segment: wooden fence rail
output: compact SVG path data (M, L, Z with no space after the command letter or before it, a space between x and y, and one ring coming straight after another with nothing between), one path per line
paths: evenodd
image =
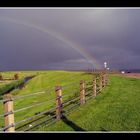
M13 103L12 95L9 93L4 95L3 103L4 107L4 113L5 127L4 126L3 131L8 132L14 132L15 130L14 114ZM93 81L91 81L92 85L91 86L91 95L92 97L96 97L97 96L97 89L99 89L98 91L100 91L107 85L108 79L107 73L101 73L99 76L99 77L93 79ZM56 115L55 115L57 120L61 120L62 116L63 116L63 112L62 110L63 106L62 99L62 88L61 86L57 86L55 87L56 101ZM86 102L86 96L85 92L86 86L85 82L82 80L81 79L79 86L80 90L79 91L79 96L74 99L71 99L73 100L78 99L80 103L80 105L84 105ZM70 102L72 100L67 101Z

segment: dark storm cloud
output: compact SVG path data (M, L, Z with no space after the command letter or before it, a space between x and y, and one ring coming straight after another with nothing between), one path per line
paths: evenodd
M39 69L52 68L56 69L67 68L74 68L78 69L90 67L82 56L77 52L65 43L50 35L46 33L40 32L34 29L35 28L26 27L21 24L6 21L4 18L8 18L16 20L22 22L31 23L43 28L51 30L67 38L71 42L78 44L82 48L86 49L88 53L98 60L102 65L104 61L107 61L112 68L140 68L140 62L139 64L140 56L140 46L139 48L140 40L139 38L140 34L140 9L66 9L39 9L19 9L15 10L1 9L0 16L0 67L4 69Z

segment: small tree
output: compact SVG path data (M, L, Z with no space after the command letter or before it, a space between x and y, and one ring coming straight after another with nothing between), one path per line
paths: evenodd
M19 75L17 73L14 75L14 79L17 80L19 79Z
M0 76L0 80L3 80L3 77L1 73Z

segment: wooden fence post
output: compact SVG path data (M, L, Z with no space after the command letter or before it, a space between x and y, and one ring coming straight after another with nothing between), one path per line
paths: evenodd
M108 85L108 70L106 68L105 73L105 85Z
M102 74L100 74L99 79L99 88L101 92L102 89Z
M81 105L85 104L85 90L84 81L81 80L80 83L80 103Z
M108 85L108 74L106 72L105 79L105 84Z
M102 87L105 87L105 74L103 74L102 77Z
M61 86L57 86L55 87L56 97L56 117L59 121L61 119L62 115L62 108L61 110L62 104L62 99L61 94L62 96L62 92L61 88L62 90Z
M4 97L4 103L3 101L4 105L4 112L5 126L5 130L4 131L10 132L14 132L15 131L14 122L14 118L13 105L13 101L12 96L9 92L9 94L5 94Z
M96 79L94 79L93 82L93 96L96 97Z

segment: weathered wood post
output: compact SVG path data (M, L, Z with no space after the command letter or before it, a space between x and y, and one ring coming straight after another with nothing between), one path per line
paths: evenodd
M106 73L105 76L105 85L108 85L108 73Z
M61 98L62 94L62 90L61 86L57 86L55 87L56 97L56 117L59 121L61 119L62 115L62 108L61 110L62 104L62 96Z
M5 127L4 131L10 132L14 132L15 131L14 122L14 118L13 105L13 101L12 96L9 92L8 94L5 94L4 97L4 103L3 101L4 107L4 115L5 123Z
M100 74L99 77L99 88L101 92L102 89L102 74Z
M102 76L102 87L105 87L105 72Z
M97 88L96 83L96 77L93 81L93 96L96 97L96 86Z
M85 90L84 81L82 79L80 82L80 103L81 105L85 104Z

